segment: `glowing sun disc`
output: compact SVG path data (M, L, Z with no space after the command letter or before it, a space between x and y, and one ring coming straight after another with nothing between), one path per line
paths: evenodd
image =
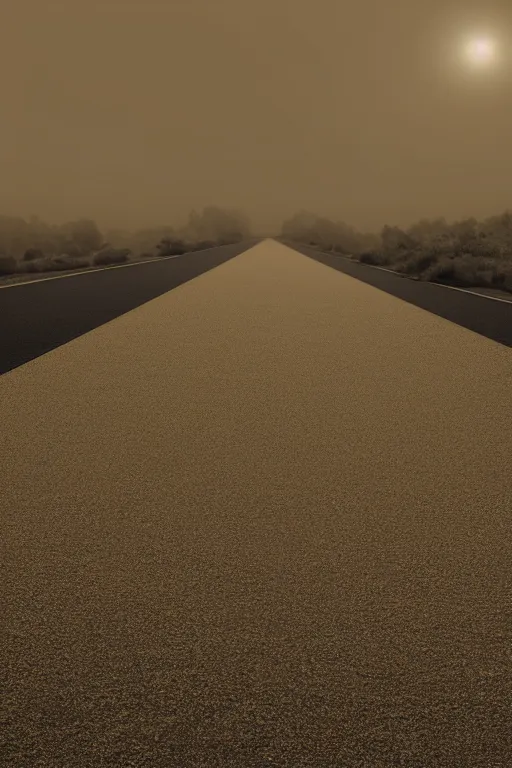
M482 65L490 63L495 58L495 46L493 40L486 38L480 38L470 41L467 47L467 54L470 60L475 64Z

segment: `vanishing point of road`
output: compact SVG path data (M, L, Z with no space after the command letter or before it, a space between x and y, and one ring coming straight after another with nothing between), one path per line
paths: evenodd
M318 262L268 239L208 271L6 373L0 380L0 421L2 432L2 741L0 763L11 768L159 768L238 767L505 768L512 765L511 519L512 505L512 349Z

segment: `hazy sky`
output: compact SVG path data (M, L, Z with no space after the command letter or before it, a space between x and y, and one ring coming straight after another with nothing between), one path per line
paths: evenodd
M108 3L96 0L0 0L0 215L38 215L53 223L84 216L94 218L101 227L118 226L136 227L181 222L192 208L212 204L243 207L257 226L272 230L285 217L301 207L369 229L387 223L405 224L422 216L487 216L512 206L512 2L431 0L117 0ZM499 53L494 66L477 68L463 63L458 51L465 36L496 38Z

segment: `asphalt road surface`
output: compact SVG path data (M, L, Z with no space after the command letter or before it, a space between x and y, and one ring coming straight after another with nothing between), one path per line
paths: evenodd
M512 350L505 346L269 240L0 377L0 419L4 457L2 465L2 764L11 768L83 768L310 767L507 768L512 764L511 544Z

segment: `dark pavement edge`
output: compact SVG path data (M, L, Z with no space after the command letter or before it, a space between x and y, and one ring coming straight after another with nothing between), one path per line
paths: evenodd
M239 255L260 242L262 238L252 238L243 242L185 254L176 258L139 264L137 269L108 269L70 275L63 279L34 281L16 285L0 291L0 376L118 317Z

